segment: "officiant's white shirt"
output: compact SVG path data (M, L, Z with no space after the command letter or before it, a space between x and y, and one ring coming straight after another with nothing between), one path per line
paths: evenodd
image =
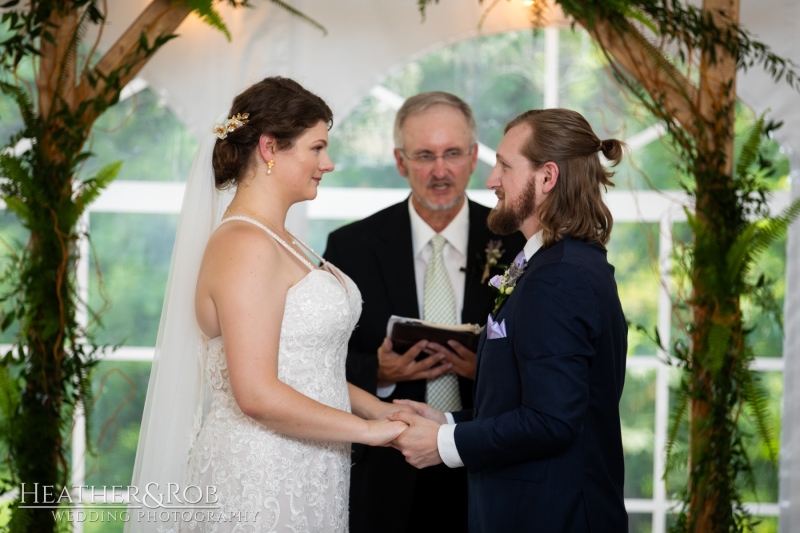
M452 285L456 308L456 312L459 319L462 315L466 274L465 272L469 237L469 208L466 198L461 209L447 227L440 233L447 241L443 249L443 257L446 270ZM425 276L432 251L430 241L437 233L427 224L417 212L409 195L408 204L410 219L416 288L419 317L425 319L423 311ZM396 385L392 384L377 389L377 395L382 398L386 398L392 394Z
M440 426L437 436L437 447L441 458L447 466L453 468L465 466L456 447L454 435L456 425L453 417L451 413L444 413L448 423ZM526 243L523 249L526 262L542 247L542 231L539 231L530 238Z

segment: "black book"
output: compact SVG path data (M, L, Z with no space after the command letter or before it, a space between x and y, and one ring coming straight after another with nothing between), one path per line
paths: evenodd
M428 322L419 319L409 318L392 315L387 324L387 335L393 343L393 351L402 354L419 341L424 340L437 343L447 347L447 341L454 340L460 343L473 352L477 351L479 338L483 328L476 324L445 325ZM426 354L420 354L423 358Z

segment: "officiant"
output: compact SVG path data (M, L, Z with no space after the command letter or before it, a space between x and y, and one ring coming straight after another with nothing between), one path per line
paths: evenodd
M478 148L476 123L471 108L459 97L445 92L425 92L409 98L397 112L394 129L394 155L398 172L409 181L411 192L409 199L330 233L324 257L352 278L362 293L363 309L359 323L350 339L347 361L347 380L389 402L396 398L423 401L446 413L472 407L472 392L476 354L455 341L445 345L422 340L403 353L396 352L385 331L391 314L442 324L485 323L495 297L487 282L522 249L526 239L519 233L504 237L491 233L485 224L490 209L466 198L465 191L477 163ZM466 472L462 469L450 469L443 465L423 470L412 468L397 449L354 445L350 495L350 533L467 532Z

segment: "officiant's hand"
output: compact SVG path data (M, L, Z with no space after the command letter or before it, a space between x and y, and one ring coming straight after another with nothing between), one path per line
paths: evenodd
M396 399L392 401L396 405L404 407L408 410L418 415L441 424L446 424L447 420L444 413L432 407L425 403L406 399Z
M383 386L393 383L424 379L431 379L452 370L453 364L443 360L448 356L443 349L436 350L429 348L433 343L423 340L416 343L403 354L399 354L393 351L391 341L387 336L378 350L378 385ZM423 351L432 354L417 362L416 357Z
M389 419L403 422L408 424L408 428L397 437L392 446L401 451L409 464L419 469L442 463L437 444L438 432L441 424L420 416L401 411L390 415Z
M451 339L446 347L436 343L430 343L428 348L445 355L445 360L451 364L454 372L460 376L469 379L474 380L476 371L476 353L470 350L457 341Z

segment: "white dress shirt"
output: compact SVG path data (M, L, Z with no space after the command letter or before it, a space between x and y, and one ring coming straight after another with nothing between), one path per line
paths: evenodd
M468 201L465 200L461 208L454 218L440 234L447 240L442 252L446 271L451 282L456 306L456 312L459 319L462 315L466 276L467 250L469 238L469 212ZM432 251L430 240L437 234L422 218L417 212L413 205L411 197L408 198L408 206L410 219L416 288L419 316L425 320L423 312L425 276ZM395 383L377 389L377 396L383 398L389 397L395 389Z
M445 464L449 467L454 468L464 466L463 462L457 449L455 442L454 434L456 425L453 417L451 413L444 413L448 423L440 426L437 437L437 446L440 456ZM542 231L539 231L530 238L526 243L523 250L525 256L526 262L542 247Z

